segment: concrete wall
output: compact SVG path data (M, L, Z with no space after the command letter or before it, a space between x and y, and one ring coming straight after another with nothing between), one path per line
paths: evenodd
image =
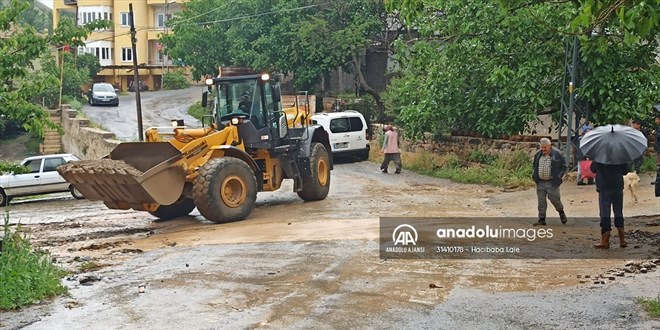
M116 134L95 128L89 127L89 120L77 117L78 113L67 105L62 105L62 120L61 125L63 126L65 133L62 137L62 141L63 149L68 153L72 153L83 159L99 159L109 154L121 141L114 140Z

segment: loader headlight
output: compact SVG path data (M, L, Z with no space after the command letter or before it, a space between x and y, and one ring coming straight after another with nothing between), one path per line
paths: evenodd
M269 74L265 73L261 75L261 80L264 81L268 81L270 78Z
M240 118L236 117L232 118L231 119L231 124L236 125L238 125L240 122Z
M215 79L211 78L209 78L205 80L206 85L213 85L213 80Z

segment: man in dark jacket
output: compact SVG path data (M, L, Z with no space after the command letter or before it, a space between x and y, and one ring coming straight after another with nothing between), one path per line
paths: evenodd
M546 216L547 202L546 197L552 203L559 215L562 224L567 223L567 219L561 199L560 194L560 187L563 177L567 170L567 165L565 160L560 151L552 147L550 139L544 138L540 140L540 149L534 157L533 170L533 179L537 185L538 211L538 220L533 226L546 225Z
M598 192L599 211L601 232L601 242L594 244L594 248L601 249L609 249L609 242L611 227L611 213L613 210L614 216L614 222L618 232L620 247L627 247L624 235L623 198L624 183L623 176L627 174L631 164L606 165L600 163L592 162L591 167L592 172L596 173L596 188Z

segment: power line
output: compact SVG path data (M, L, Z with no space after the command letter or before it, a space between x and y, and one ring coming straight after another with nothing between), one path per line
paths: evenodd
M224 19L212 21L197 23L199 25L205 25L232 21L244 19L251 18L259 17L273 14L277 14L281 13L302 10L322 6L326 5L330 2L326 2L326 3L304 6L293 8L279 10L261 13L250 15L236 17Z

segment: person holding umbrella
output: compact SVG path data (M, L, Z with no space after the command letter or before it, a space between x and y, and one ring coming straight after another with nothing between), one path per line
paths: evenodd
M618 233L620 247L626 247L624 226L623 207L623 176L627 174L632 161L644 153L647 147L647 139L641 132L629 126L615 125L605 125L597 128L586 134L580 142L580 150L593 160L591 167L592 172L596 173L596 187L598 194L601 235L600 242L593 246L598 249L609 249L609 243L611 228L611 213L614 212L614 223Z

